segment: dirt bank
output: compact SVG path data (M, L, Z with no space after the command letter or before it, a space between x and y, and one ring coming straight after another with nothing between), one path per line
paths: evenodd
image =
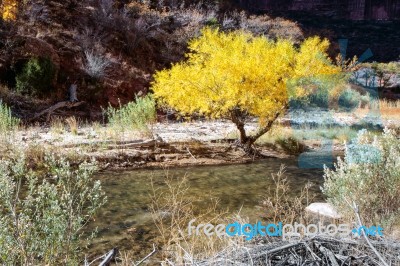
M76 163L94 159L100 163L101 169L120 168L168 167L175 166L232 164L239 163L248 163L266 157L286 158L297 154L291 153L275 144L265 142L257 145L260 156L256 157L247 155L236 143L237 138L235 126L228 121L220 121L200 121L188 123L160 123L153 125L150 132L144 133L133 132L128 130L111 128L93 124L79 127L74 133L63 124L53 124L50 128L40 127L34 127L17 132L8 140L12 145L6 148L20 147L25 150L28 156L35 157L41 156L45 151L52 151L64 155ZM305 140L303 145L306 150L318 149L320 144L313 140ZM344 146L339 142L334 145L334 151L343 150ZM248 125L247 130L253 130L258 125L254 122Z

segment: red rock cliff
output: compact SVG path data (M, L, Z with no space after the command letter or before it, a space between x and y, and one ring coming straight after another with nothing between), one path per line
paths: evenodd
M246 1L242 0L238 0L238 4L244 8L256 11L283 11L287 10L300 11L308 11L322 15L328 15L341 18L356 20L385 20L400 19L400 0L321 0L250 0Z

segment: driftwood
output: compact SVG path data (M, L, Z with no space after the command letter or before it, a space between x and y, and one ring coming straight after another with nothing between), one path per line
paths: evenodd
M157 252L157 250L154 244L153 243L153 248L152 252L151 252L145 257L140 261L138 263L134 264L134 266L138 266L144 262L153 255Z
M107 253L97 258L90 262L90 263L85 260L84 266L89 266L93 264L97 261L102 259L102 261L97 265L102 266L109 266L113 259L114 260L116 257L118 252L118 248L114 248ZM152 256L157 252L156 246L153 243L153 249L150 253L137 263L134 263L131 265L138 266L140 265Z
M382 255L370 249L369 245L360 240L348 240L319 235L291 243L273 238L264 239L262 244L253 243L242 246L233 246L224 250L213 257L205 260L197 260L189 255L185 265L196 265L200 266L213 265L227 265L231 266L252 265L263 265L267 266L272 265L292 265L301 266L305 265L326 266L343 266L359 265L370 266L400 265L400 246L396 243L392 243L388 241L379 241L369 240L370 244L375 247L379 246L379 248L385 251L383 259ZM269 242L265 244L265 240ZM172 261L171 265L175 265Z
M90 262L90 263L85 260L84 266L89 266L93 264L97 261L101 259L103 259L102 260L99 265L100 266L108 266L110 263L116 256L118 252L118 249L116 248L114 248L107 253L106 254L99 257Z
M83 101L77 102L63 101L61 102L59 102L48 108L34 115L30 120L31 121L35 120L40 117L46 114L47 114L46 122L47 121L51 120L50 119L51 114L56 110L65 107L70 108L79 106L83 104L85 102Z
M117 253L117 249L115 248L114 248L106 254L103 260L99 265L100 266L106 266L110 264L111 260L115 257Z
M65 148L73 148L79 146L99 146L104 145L105 150L106 149L115 149L136 148L147 148L156 147L169 146L168 143L162 142L155 140L150 139L152 140L144 140L146 141L140 140L118 141L109 140L97 141L87 141L76 143L61 145L60 146L60 147Z
M315 245L327 259L329 259L330 262L332 266L339 266L338 262L337 261L334 253L330 250L320 244L321 243L316 242ZM347 260L347 257L344 258Z

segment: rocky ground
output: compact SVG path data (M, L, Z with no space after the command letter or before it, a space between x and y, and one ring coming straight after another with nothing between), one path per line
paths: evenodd
M102 167L125 168L175 166L211 164L241 163L248 162L254 159L247 156L242 150L231 143L233 139L228 139L229 134L235 131L234 125L226 121L216 121L214 122L172 123L160 123L153 125L152 135L145 135L130 131L124 132L101 126L95 128L91 126L80 127L77 134L73 134L67 130L58 132L51 128L32 128L17 133L12 140L13 143L19 143L31 153L40 153L42 149L51 150L65 154L69 157L73 157L77 162L85 159L94 158L99 161ZM263 147L260 151L266 156L282 157L286 155ZM255 127L254 123L249 127Z
M158 123L151 126L148 132L141 133L124 129L112 128L100 124L80 125L76 132L71 132L66 123L53 124L49 127L32 127L19 131L9 139L9 143L17 143L33 155L42 153L44 149L62 153L78 161L85 159L94 158L100 162L103 168L112 167L151 167L189 165L239 163L249 162L255 159L246 155L235 143L238 137L237 131L234 124L227 120L179 122L173 121ZM377 119L366 116L365 113L335 113L318 110L306 112L302 111L290 112L276 123L286 131L302 128L305 135L313 127L345 127L359 126L360 120L376 127L392 126L398 124L400 119ZM263 156L286 157L290 155L272 143L260 142L257 147ZM318 140L307 136L304 142L307 149L318 149ZM255 130L258 123L254 120L248 123L246 128L249 132ZM343 143L335 142L334 149L340 152L344 148Z

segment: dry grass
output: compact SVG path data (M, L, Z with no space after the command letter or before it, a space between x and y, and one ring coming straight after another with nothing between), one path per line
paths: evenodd
M65 121L69 127L70 128L70 132L74 135L78 135L78 126L79 124L77 120L73 115L72 117L68 117Z
M43 163L45 159L46 151L48 152L50 149L50 147L45 147L44 145L36 143L31 143L33 144L28 145L24 151L24 153L26 156L26 158L29 158L29 162L32 164L39 165Z
M221 218L228 213L218 210L218 201L213 201L206 210L203 210L199 213L194 211L194 204L197 199L193 198L190 194L190 189L187 183L186 177L177 180L170 177L167 172L165 180L165 189L162 190L153 188L151 210L155 224L160 234L160 242L163 247L161 251L162 258L165 263L171 262L175 265L192 265L196 261L215 257L218 253L224 250L240 250L249 244L243 237L222 237L212 236L208 237L204 234L200 234L195 236L188 236L187 233L188 224L192 219L196 219L193 225L204 224L227 224L233 221L243 224L249 223L248 219L243 219L239 214L233 215L229 215L228 218ZM284 176L284 166L279 171L274 177L276 187L267 194L272 196L264 200L264 206L269 219L271 219L275 222L293 223L296 221L306 222L308 218L304 213L304 208L314 199L310 192L311 184L307 184L302 190L299 196L294 198L288 195L290 188L287 180ZM126 262L128 257L125 253L124 260Z
M312 202L315 197L310 191L310 190L313 185L309 182L302 189L300 195L295 197L289 194L291 189L288 181L285 175L285 167L282 165L278 173L271 175L276 186L268 190L267 195L271 195L263 200L263 207L266 218L275 223L281 222L284 224L294 224L294 222L300 222L304 224L307 224L309 217L305 214L304 209Z
M385 99L381 99L380 101L379 99L379 106L374 106L372 110L380 111L379 112L382 118L386 119L395 118L400 119L400 100L394 101ZM364 117L371 111L369 106L367 105L362 108L357 108L359 109L355 110L355 114L360 117Z
M400 100L395 101L381 100L380 99L379 106L379 110L382 118L385 119L400 119Z
M278 140L283 139L287 139L293 136L293 132L292 128L284 126L278 123L274 124L270 131L265 134L262 136L257 140L257 144L263 145L264 144L275 144Z
M60 135L64 133L65 129L65 127L63 121L60 117L53 117L50 123L50 132L55 135Z
M100 133L102 128L101 124L98 122L93 122L91 125L92 128L95 133Z
M281 125L282 124L275 124L269 132L262 136L256 143L260 145L270 145L273 147L277 147L289 152L297 153L302 152L301 145L303 141L311 140L316 141L323 139L327 139L335 141L342 144L342 143L347 142L354 138L357 134L357 130L353 129L349 126L323 126L317 127L303 126L298 129L294 129L290 127ZM291 143L294 145L286 145Z
M207 209L201 211L201 213L196 213L194 209L194 202L198 200L191 196L186 176L177 180L171 177L166 173L165 182L166 189L161 190L154 188L154 183L152 182L153 188L152 203L150 208L154 222L159 232L162 245L161 256L164 261L170 260L179 265L185 262L191 261L212 256L228 245L230 241L226 238L220 238L216 236L207 237L204 233L197 236L188 236L187 229L189 223L192 219L196 219L195 224L203 224L208 223L215 224L224 223L222 217L226 212L218 210L219 200L212 200Z

